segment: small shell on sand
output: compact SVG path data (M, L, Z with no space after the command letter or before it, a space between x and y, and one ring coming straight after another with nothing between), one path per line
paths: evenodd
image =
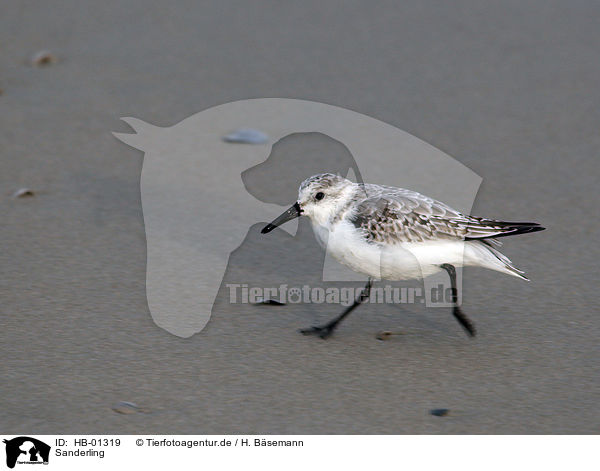
M247 128L240 128L223 137L223 141L230 143L260 144L268 143L268 136L264 133L255 129Z
M54 64L58 61L57 57L51 52L46 50L42 50L34 54L31 58L31 65L38 67L46 66Z
M22 198L35 196L33 190L26 188L21 188L19 189L12 194L13 198Z
M141 407L134 403L125 401L121 401L116 403L111 407L114 412L122 414L145 413L149 411L146 409Z

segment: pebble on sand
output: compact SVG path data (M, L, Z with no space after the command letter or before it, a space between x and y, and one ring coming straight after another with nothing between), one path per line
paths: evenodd
M22 198L35 196L33 190L26 188L21 188L19 189L12 194L13 198Z
M144 413L148 412L148 410L139 406L131 402L121 401L116 403L112 406L112 410L117 413L123 414Z
M255 129L249 128L240 128L223 137L224 142L235 143L258 144L263 144L268 142L268 136L264 133Z
M382 331L381 331L377 333L376 338L383 341L388 340L393 336L396 335L403 335L403 332Z
M430 414L438 417L443 417L449 415L450 411L449 409L441 408L437 409L432 409L430 412Z
M46 50L42 50L34 54L31 59L31 65L38 67L46 66L54 64L58 61L57 56L50 52Z

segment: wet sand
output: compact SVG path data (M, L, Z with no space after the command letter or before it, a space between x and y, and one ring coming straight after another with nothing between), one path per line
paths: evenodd
M0 105L2 250L0 256L2 347L0 424L3 434L178 433L598 433L600 418L600 324L597 305L598 161L600 111L599 6L592 2L506 2L493 6L461 1L451 6L418 1L411 5L330 2L246 4L214 2L203 7L191 1L170 9L140 1L95 3L90 9L74 1L57 6L10 0L0 18ZM504 252L533 280L529 283L480 269L465 270L464 310L477 322L479 337L469 340L445 308L363 306L327 341L299 335L296 330L337 314L338 305L241 306L228 304L228 291L222 288L206 330L186 340L169 334L152 323L145 296L146 246L139 185L143 154L116 141L110 131L131 132L119 117L135 116L165 127L214 105L252 97L293 97L339 105L388 122L443 150L484 178L472 214L513 220L537 220L549 230L506 241ZM300 224L300 236L290 242L282 232L261 239L256 221L242 249L232 255L224 283L251 276L258 281L304 276L318 285L318 273L311 267L321 254L305 221ZM58 62L47 67L30 67L27 59L43 48L56 54ZM120 400L143 406L144 413L116 414L110 407ZM381 329L406 332L383 343L374 337ZM35 190L35 197L14 199L10 195L21 186ZM429 410L450 408L450 415L436 418Z

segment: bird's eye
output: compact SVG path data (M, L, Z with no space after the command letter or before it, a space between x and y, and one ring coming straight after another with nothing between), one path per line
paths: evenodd
M319 192L315 194L315 199L318 200L322 200L325 196L326 195L322 192Z

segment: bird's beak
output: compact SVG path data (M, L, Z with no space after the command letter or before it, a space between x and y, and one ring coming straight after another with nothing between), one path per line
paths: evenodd
M277 227L291 220L300 216L303 211L302 210L298 202L295 203L295 204L274 220L269 224L264 227L261 231L262 235L270 232Z

